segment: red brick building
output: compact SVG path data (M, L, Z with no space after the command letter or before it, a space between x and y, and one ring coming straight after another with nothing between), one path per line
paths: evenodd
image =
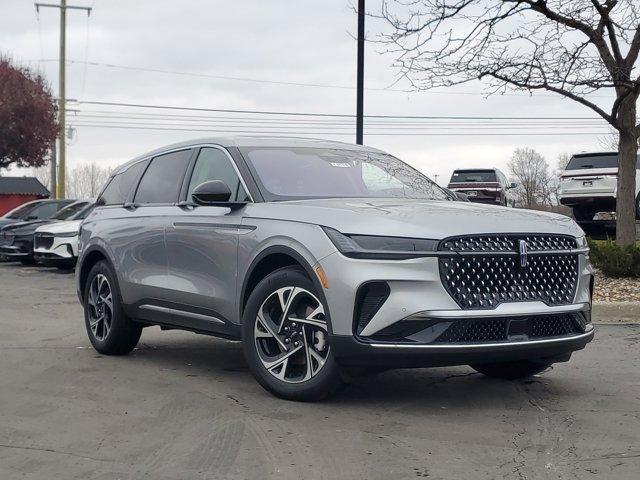
M0 177L0 216L20 205L29 201L45 198L49 198L50 194L47 188L34 177Z

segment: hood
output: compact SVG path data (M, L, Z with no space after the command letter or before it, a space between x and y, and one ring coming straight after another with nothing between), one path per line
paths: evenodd
M46 219L38 219L40 220L22 221L16 222L5 226L1 229L4 231L11 231L18 235L33 233L40 225L56 222L56 220Z
M12 224L17 222L21 222L21 220L19 219L4 218L0 218L0 228L4 227L4 226Z
M347 234L355 234L440 239L458 235L497 233L548 233L578 236L584 235L582 229L569 217L553 213L463 202L402 199L316 199L312 200L262 203L251 204L245 213L249 217L255 217L290 220L327 226Z
M36 232L41 233L62 234L63 233L79 232L79 230L82 220L72 220L70 221L60 221L39 226L36 230Z

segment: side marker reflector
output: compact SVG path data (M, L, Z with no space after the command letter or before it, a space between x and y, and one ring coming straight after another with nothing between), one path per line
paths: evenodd
M324 271L321 266L317 266L316 268L315 266L315 271L321 284L323 288L328 289L329 285L328 280Z

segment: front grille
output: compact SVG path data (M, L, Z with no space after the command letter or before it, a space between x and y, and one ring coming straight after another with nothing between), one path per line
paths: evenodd
M578 246L574 237L558 235L541 235L479 235L449 238L441 243L439 250L443 251L460 252L517 252L519 240L525 240L528 252L544 251L567 250L573 249Z
M546 315L524 317L463 319L454 321L443 334L436 339L436 343L479 343L486 342L519 341L557 337L584 333L585 320L581 313Z
M14 234L7 232L0 232L0 246L10 246L13 244L14 238Z
M439 262L441 279L446 290L462 309L491 309L502 303L513 302L541 301L550 306L570 304L573 300L578 277L578 254L569 251L577 247L574 237L539 235L505 236L490 235L482 236L459 237L442 241L439 251L451 252L451 256L440 257ZM527 248L526 265L522 266L523 259L519 253L520 240L525 240Z
M36 249L41 248L45 249L49 249L53 246L54 239L53 235L49 234L39 233L34 234L34 248Z

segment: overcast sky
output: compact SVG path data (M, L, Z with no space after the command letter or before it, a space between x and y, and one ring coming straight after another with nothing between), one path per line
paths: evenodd
M355 110L355 89L287 85L210 78L224 76L271 81L350 87L355 85L356 69L356 17L346 0L235 0L190 0L172 1L150 0L72 0L68 3L94 7L89 21L83 11L68 11L67 59L194 74L201 76L132 70L74 63L68 67L67 98L83 100L215 108L353 114ZM481 83L433 92L404 93L407 84L399 83L390 90L381 90L393 84L397 72L391 67L393 56L380 54L380 45L367 44L365 113L373 115L489 116L571 116L596 118L588 109L550 94L529 95L522 93L484 98ZM495 166L504 169L514 147L529 146L541 151L553 165L559 154L602 149L597 135L529 135L527 129L509 131L518 135L483 135L494 130L473 130L474 135L465 127L451 125L427 135L365 136L365 143L392 153L445 184L454 168ZM3 0L0 21L0 51L10 54L15 60L40 68L57 92L57 74L59 10L42 8L38 16L31 0ZM156 131L83 126L71 116L69 122L77 131L67 150L70 168L84 161L113 166L148 150L185 139L202 137L208 134L190 131ZM349 136L322 133L322 137L351 142L355 139L349 130L340 130ZM85 113L109 109L81 103L73 108ZM369 21L366 34L373 39L381 27ZM370 0L367 7L375 11L377 2ZM388 131L402 132L396 125Z

